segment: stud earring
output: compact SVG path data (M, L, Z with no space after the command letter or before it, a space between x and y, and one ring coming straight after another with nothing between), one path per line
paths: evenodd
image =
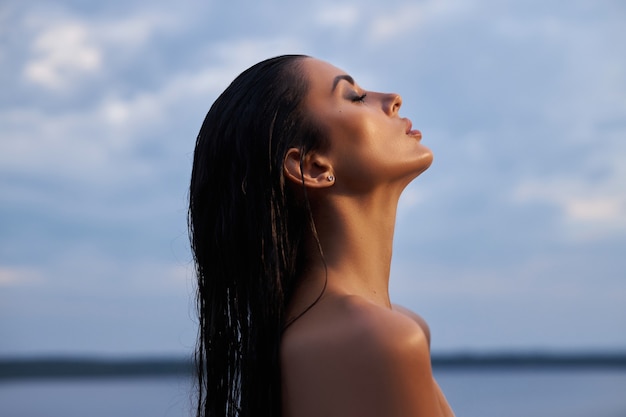
M327 179L329 182L333 182L335 179L336 178L332 175L328 175Z

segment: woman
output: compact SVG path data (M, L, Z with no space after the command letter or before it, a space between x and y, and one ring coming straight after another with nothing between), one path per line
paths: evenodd
M199 336L196 357L198 372L198 416L274 416L293 417L316 416L449 416L453 415L431 372L428 328L418 316L389 302L388 285L397 202L404 187L432 164L432 152L421 144L421 132L412 129L410 120L399 117L401 96L364 91L349 75L325 62L303 56L283 56L260 62L239 75L214 103L204 121L196 143L190 190L189 228L198 279Z

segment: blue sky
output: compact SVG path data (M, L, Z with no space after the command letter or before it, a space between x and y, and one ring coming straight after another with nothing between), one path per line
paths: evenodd
M392 298L426 317L433 331L433 351L553 350L626 349L626 53L626 7L621 1L547 1L479 0L251 2L170 1L3 1L0 10L0 354L188 354L194 343L193 271L186 237L186 200L194 140L203 118L215 97L238 73L261 59L285 53L303 53L324 59L348 71L365 89L399 92L405 100L401 112L412 120L436 155L432 167L408 187L400 203L391 282Z

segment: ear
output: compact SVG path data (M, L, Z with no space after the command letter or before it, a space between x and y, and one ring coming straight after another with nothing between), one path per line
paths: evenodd
M304 185L311 188L325 188L333 185L335 181L332 167L327 158L320 154L315 152L310 152L305 155L301 164L301 150L297 148L290 148L285 156L284 165L284 173L286 178L290 181L299 185L304 182Z

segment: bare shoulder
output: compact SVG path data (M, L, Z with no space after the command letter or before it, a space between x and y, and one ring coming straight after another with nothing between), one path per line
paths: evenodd
M410 318L418 324L422 329L427 339L429 346L430 344L431 336L430 329L426 320L416 313L409 309L400 305L394 304L392 307L394 311L396 311Z
M428 346L428 339L423 327L405 312L397 309L387 309L376 305L357 297L352 296L342 298L332 303L327 303L322 312L318 311L317 318L312 314L300 323L301 326L285 334L282 345L284 354L309 355L342 356L348 352L352 355L363 356L374 354L390 354L400 352L404 349L408 349L414 354Z
M398 310L379 307L353 296L352 299L346 300L346 312L344 325L350 329L341 341L346 349L351 349L354 345L359 347L359 351L365 355L370 354L384 358L393 359L407 350L413 358L417 354L422 354L429 362L428 348L428 337L422 326L410 316Z
M422 327L410 317L397 311L377 306L357 297L346 297L327 304L290 333L285 334L282 345L281 359L283 378L283 393L285 417L301 417L318 415L337 416L435 416L446 415L441 412L437 386L432 376L427 336Z

